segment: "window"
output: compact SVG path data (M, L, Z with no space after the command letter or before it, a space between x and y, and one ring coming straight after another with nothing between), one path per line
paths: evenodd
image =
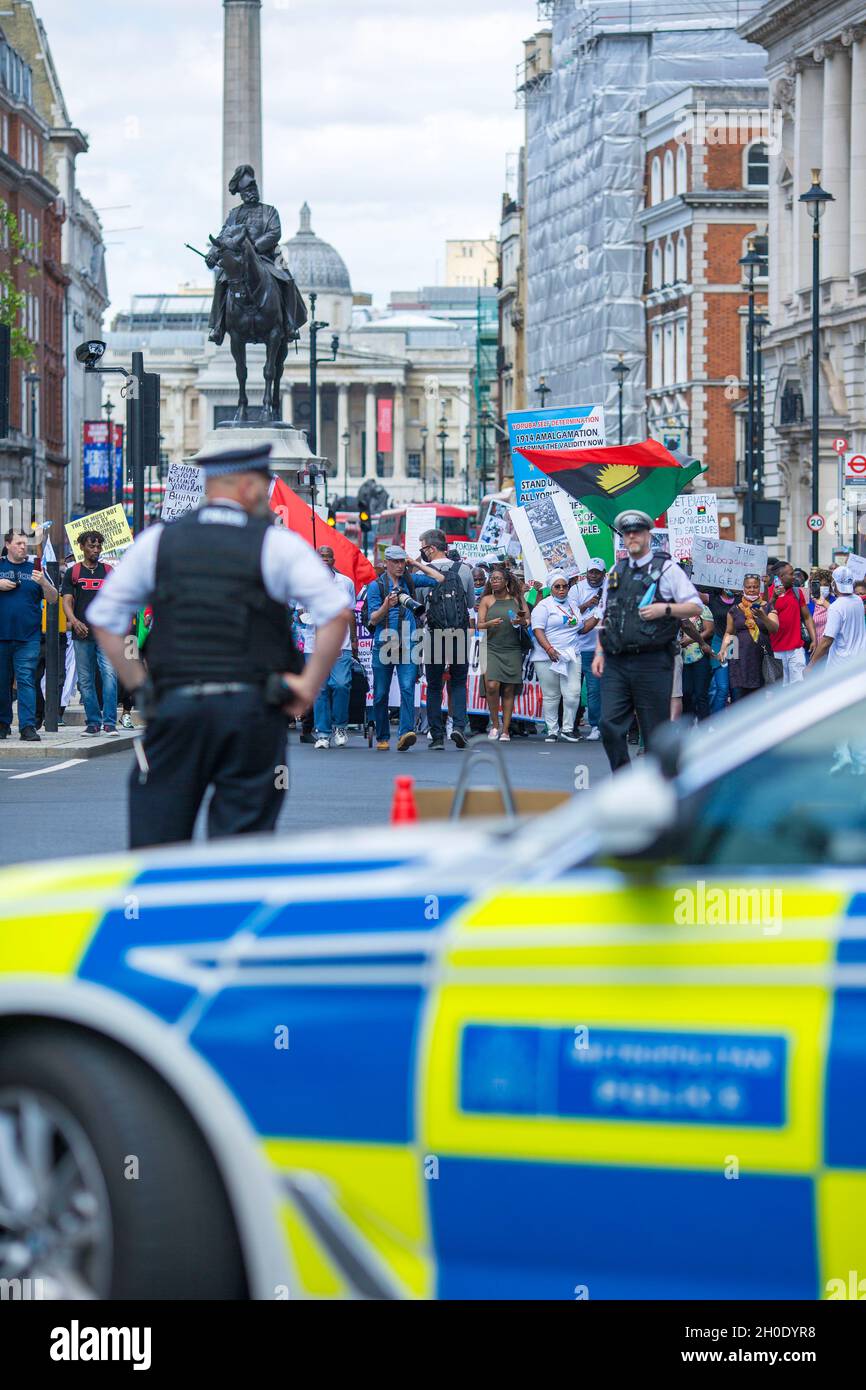
M671 198L675 195L674 162L673 152L669 149L665 152L664 161L663 188L663 196L664 200Z
M826 719L811 721L809 727L726 773L683 801L683 814L689 827L688 862L727 867L747 863L755 866L862 865L866 849L866 800L862 792L862 774L866 768L866 744L864 740L864 703L860 701ZM838 806L845 805L845 815L839 815Z
M688 187L688 158L686 145L683 143L678 148L676 164L676 190L677 194L686 194Z
M768 278L768 248L769 244L767 235L757 235L754 237L755 249L758 255L762 257L764 264L756 270L755 279L757 283L766 282Z
M409 452L407 456L407 476L413 479L417 479L421 477L421 467L422 457L420 453L414 452Z
M675 359L676 380L681 383L685 382L688 378L687 347L687 326L685 321L679 321L676 326L676 340Z
M446 454L445 459L445 474L446 478L453 478L455 475L455 460L454 455Z
M652 331L652 375L651 386L656 387L662 386L662 332L660 327L654 327Z
M769 183L769 157L768 146L762 142L756 142L748 147L746 154L746 170L745 183L747 187L767 187Z
M674 327L671 323L664 325L663 366L663 384L668 385L673 383L675 379L675 360Z
M409 397L409 417L411 422L419 421L421 417L421 404L420 397Z
M656 243L653 248L652 255L652 262L651 289L659 289L662 285L662 254L660 245Z
M40 301L38 295L34 293L34 342L38 343L40 338Z
M673 241L669 239L665 242L664 259L664 281L665 285L673 285L676 279L675 256L675 250Z
M688 266L688 252L686 236L684 232L680 232L677 242L676 253L676 281L686 283L689 279Z
M659 157L654 156L651 167L651 204L658 204L662 199L662 188L661 163Z

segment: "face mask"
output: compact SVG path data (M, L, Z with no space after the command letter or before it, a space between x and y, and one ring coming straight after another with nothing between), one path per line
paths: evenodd
M827 598L830 592L829 586L820 585L819 590L821 598Z
M555 601L560 604L566 604L568 595L563 595L553 594Z
M474 591L476 598L480 598L483 595L485 586L480 586L476 585L474 588Z

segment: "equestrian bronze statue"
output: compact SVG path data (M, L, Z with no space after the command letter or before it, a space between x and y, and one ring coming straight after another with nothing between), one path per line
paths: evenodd
M248 418L246 349L249 343L263 343L266 348L262 421L279 419L279 386L290 342L297 341L308 314L304 301L290 272L277 259L282 227L276 209L261 202L253 167L244 164L236 170L229 184L229 193L241 195L241 205L231 209L219 237L210 236L211 247L205 259L210 268L218 267L210 324L210 340L220 345L228 332L239 384L238 408L234 422L243 424Z

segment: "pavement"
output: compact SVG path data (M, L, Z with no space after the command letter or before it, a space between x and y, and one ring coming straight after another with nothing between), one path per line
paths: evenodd
M92 741L77 734L67 742L53 745L54 757L27 762L6 755L12 740L0 741L0 865L125 850L127 843L127 780L136 763L129 745L131 734L110 736L113 747L121 741L115 757L84 757L82 747ZM323 750L299 744L296 732L289 739L289 789L277 828L278 833L388 823L396 774L411 774L418 787L454 787L464 755L448 742L443 752L430 752L422 735L416 747L404 754L379 752L359 735L351 736L348 748ZM573 792L576 784L590 787L610 774L601 742L549 745L539 738L516 739L502 749L514 787ZM490 784L490 775L480 768L475 785ZM195 838L202 838L201 820Z
M116 734L85 735L81 726L62 728L55 733L49 733L43 728L39 730L40 742L21 741L16 727L6 739L0 740L0 764L57 761L64 759L84 760L129 749L130 742L136 736L136 732L119 729Z

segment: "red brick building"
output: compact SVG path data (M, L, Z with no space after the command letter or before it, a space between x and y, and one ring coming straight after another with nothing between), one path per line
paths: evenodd
M12 359L8 435L0 441L0 495L22 504L24 521L28 520L32 481L31 399L35 399L36 427L36 492L44 515L53 518L58 529L64 520L64 476L67 459L64 446L64 290L67 282L61 267L60 242L64 214L57 190L43 172L49 129L33 107L32 71L0 29L0 199L14 216L25 245L18 255L0 227L0 270L10 274L16 290L25 297L17 325L34 347L32 360ZM27 384L26 375L38 375L40 382Z
M641 220L646 248L645 300L647 341L647 423L649 435L687 450L709 464L704 485L719 494L721 536L728 539L742 538L741 501L744 476L748 298L739 261L753 236L765 256L769 132L767 89L752 82L689 88L644 112L646 198ZM756 278L756 313L766 308L766 270Z

